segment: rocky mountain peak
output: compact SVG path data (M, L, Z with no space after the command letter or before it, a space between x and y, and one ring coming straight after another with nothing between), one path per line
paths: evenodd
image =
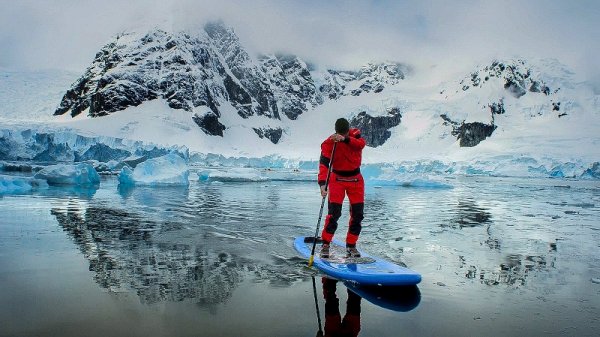
M365 65L358 71L352 70L328 70L324 78L324 82L319 88L323 95L331 99L336 99L340 97L349 95L356 96L370 92L379 93L387 86L393 85L406 78L406 74L410 72L410 67L400 63L386 62L377 64L373 63L369 63Z
M68 90L55 113L59 115L70 112L73 117L88 109L88 114L93 117L103 116L159 97L165 99L171 108L193 111L197 108L207 107L217 119L220 115L220 105L227 100L238 110L238 114L245 118L254 115L264 115L271 118L279 118L279 114L267 81L240 46L232 30L224 29L217 25L207 25L206 34L191 35L185 32L171 33L160 30L154 30L143 35L131 34L119 36L102 48L84 75Z
M470 74L470 76L464 79L460 83L464 92L472 88L481 87L485 86L488 81L498 80L502 82L504 88L512 95L517 98L524 96L527 92L536 93L542 93L548 96L559 89L553 90L547 86L543 80L534 75L531 67L522 59L504 62L495 60L490 64Z
M272 89L276 98L279 110L285 114L289 119L294 120L305 111L323 103L323 99L316 87L312 76L306 63L294 55L281 55L263 55L259 57L261 68L271 84Z
M340 96L382 91L385 86L392 85L403 79L409 68L403 64L390 62L379 64L369 63L360 69L343 71L328 70L323 79L320 73L311 72L311 68L297 56L287 54L265 55L254 58L245 50L234 30L220 21L205 24L202 32L169 32L157 29L142 34L130 33L117 36L100 50L82 77L77 80L65 94L54 114L61 115L68 113L73 117L85 112L92 117L101 117L155 99L163 99L171 109L182 109L193 113L191 120L209 135L223 136L228 126L222 123L223 106L232 106L239 116L246 119L257 115L280 121L283 116L290 120L296 120L302 113L323 103L325 98L334 99ZM277 143L283 134L281 128L254 127L258 137ZM316 83L324 83L318 87Z

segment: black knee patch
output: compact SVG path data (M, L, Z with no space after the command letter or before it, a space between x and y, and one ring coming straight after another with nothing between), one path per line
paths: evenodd
M334 234L337 228L338 224L337 220L341 217L342 205L343 204L333 203L329 203L328 206L328 213L330 216L329 221L325 229L327 233Z
M335 203L331 203L331 201L328 205L328 214L331 215L331 220L333 220L337 221L341 216L342 208L342 204Z
M357 203L351 205L351 219L349 229L350 234L359 235L362 227L361 224L364 217L364 203Z

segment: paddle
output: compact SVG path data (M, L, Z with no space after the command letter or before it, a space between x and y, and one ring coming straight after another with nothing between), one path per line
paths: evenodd
M312 248L311 255L309 259L308 267L312 267L313 261L314 261L314 257L319 229L323 211L324 205L327 195L323 196L321 205L318 219ZM331 173L332 172L333 162L334 157L337 144L337 142L334 144L330 159L329 167L325 184L325 191L327 191Z
M323 336L322 324L320 316L320 312L318 302L316 285L315 278L313 275L312 277L313 293L316 309L317 316L318 320L318 326L319 330L318 331L317 336Z

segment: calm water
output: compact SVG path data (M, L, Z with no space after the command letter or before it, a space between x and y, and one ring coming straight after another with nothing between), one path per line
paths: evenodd
M342 283L326 283L327 304L324 297L322 276L308 269L291 246L294 236L313 234L320 202L317 184L297 182L241 183L194 183L188 188L143 188L119 189L115 177L104 178L99 190L55 188L30 195L0 196L0 336L315 336L320 324L332 327L344 316L347 328L360 321L360 336L593 336L600 328L600 182L467 177L447 181L454 189L368 188L363 232L359 245L369 252L406 265L422 273L423 280L417 289L391 289L381 294L364 288L361 300ZM346 204L341 224L348 220Z

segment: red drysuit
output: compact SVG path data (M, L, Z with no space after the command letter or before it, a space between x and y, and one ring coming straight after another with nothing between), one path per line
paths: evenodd
M322 233L322 238L326 243L331 241L338 225L337 221L341 215L342 203L347 193L350 203L350 216L349 227L346 238L346 244L352 246L356 245L361 229L361 223L363 219L364 203L364 181L360 171L362 156L362 151L365 146L365 142L357 128L351 128L344 141L338 142L332 163L330 159L335 142L328 137L321 145L321 154L319 167L318 182L321 186L325 184L329 165L332 165L332 172L329 181L328 189L329 193L328 213Z

